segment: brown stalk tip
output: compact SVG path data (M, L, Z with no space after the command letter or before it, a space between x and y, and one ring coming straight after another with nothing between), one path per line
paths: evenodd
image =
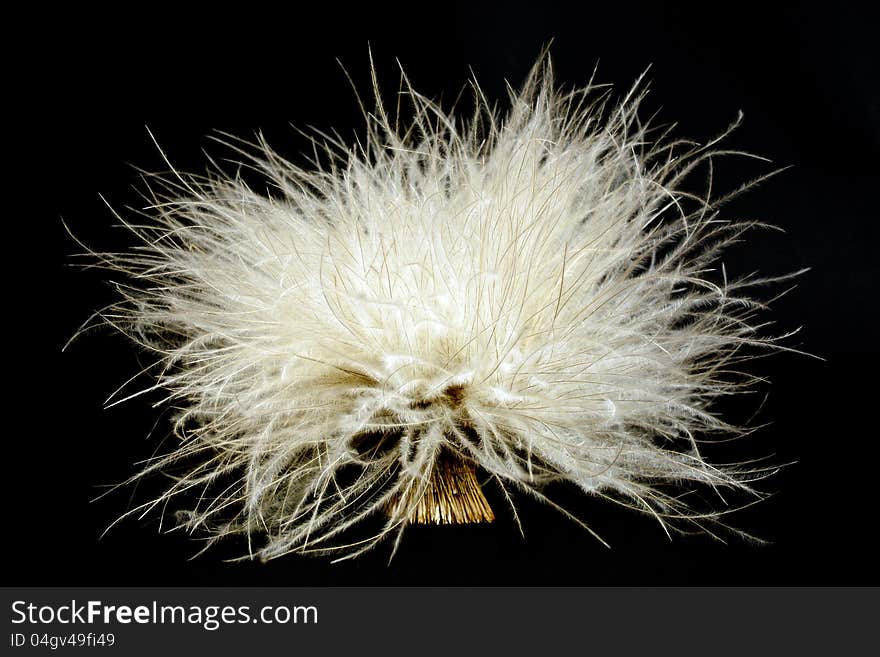
M390 516L395 516L402 509L408 509L407 521L416 524L466 524L494 522L494 514L478 482L475 469L472 463L463 459L460 455L447 449L438 456L426 487L414 486L408 493L399 495L392 499L386 507L386 513Z

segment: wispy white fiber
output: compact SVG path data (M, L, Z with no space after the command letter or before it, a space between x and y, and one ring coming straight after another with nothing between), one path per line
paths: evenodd
M739 364L763 348L779 349L756 316L763 305L748 295L758 278L730 279L718 260L723 249L757 224L724 217L718 210L732 194L713 196L712 168L722 136L703 145L678 139L640 119L641 83L619 102L597 85L567 94L555 88L548 61L541 61L503 114L489 107L475 84L476 112L464 121L412 90L404 77L398 99L412 110L405 121L376 97L362 140L352 145L320 132L314 136L315 158L306 168L282 159L260 138L258 144L228 143L244 166L257 169L270 184L259 189L218 167L206 176L166 173L150 181L151 204L138 222L122 219L137 242L126 254L97 254L104 265L128 276L119 301L97 317L123 332L153 358L149 390L166 390L165 404L175 409L173 449L149 462L137 476L163 472L172 475L166 492L131 512L190 505L176 516L183 526L212 538L245 533L251 555L270 559L296 550L353 557L386 538L395 546L407 524L408 506L391 500L418 500L442 447L475 464L487 490L495 489L513 514L518 494L531 494L589 527L590 504L563 509L555 503L547 484L567 481L585 493L644 511L670 527L708 529L724 509L722 488L745 489L766 471L758 466L713 466L701 456L701 440L744 433L715 415L712 400L753 385L752 377L736 373ZM683 493L696 488L718 491L718 509L693 508ZM683 190L684 180L708 181L699 196Z

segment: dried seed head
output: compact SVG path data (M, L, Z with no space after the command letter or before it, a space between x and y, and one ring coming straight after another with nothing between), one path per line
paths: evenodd
M315 138L323 152L308 170L283 159L264 144L232 147L271 181L272 194L257 193L237 175L159 177L150 185L153 202L143 223L125 222L140 243L128 253L99 255L112 270L131 275L120 300L99 316L155 356L153 389L164 389L178 413L173 427L180 443L137 476L186 466L163 495L131 512L191 498L192 510L179 516L184 525L216 537L244 532L262 559L300 550L354 556L412 522L476 522L494 518L476 476L507 493L520 490L547 501L545 485L558 480L656 516L664 525L679 521L705 527L716 516L691 510L666 484L748 489L762 468L711 465L702 457L698 442L711 434L737 432L714 414L710 402L752 382L728 376L752 347L776 347L754 318L761 305L746 295L755 279L728 280L716 261L723 248L754 224L722 219L717 209L727 198L682 191L681 182L700 165L711 171L715 145L676 140L638 119L639 85L616 106L597 86L566 94L554 89L548 61L540 62L504 117L488 107L476 86L477 112L462 123L402 84L413 111L408 124L390 116L380 101L367 117L366 139L350 148L329 137ZM356 536L369 516L386 517L379 532Z

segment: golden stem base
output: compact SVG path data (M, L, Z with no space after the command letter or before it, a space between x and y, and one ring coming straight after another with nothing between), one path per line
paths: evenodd
M395 516L402 510L408 515L407 522L418 524L465 524L494 522L494 514L478 482L474 466L449 450L444 450L438 457L430 475L429 483L422 491L421 487L414 486L409 493L400 495L390 501L386 509L389 516Z

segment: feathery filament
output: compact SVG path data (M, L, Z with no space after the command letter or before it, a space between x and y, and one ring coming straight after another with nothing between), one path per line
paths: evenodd
M754 346L778 348L774 338L762 337L754 316L762 306L743 291L755 279L718 280L717 261L722 249L755 224L722 219L717 208L727 199L682 192L682 181L699 165L711 168L717 139L705 145L676 139L640 121L636 112L643 93L637 88L616 106L597 86L565 94L554 88L548 62L541 62L502 118L476 90L477 111L461 123L404 84L403 94L412 105L412 120L402 129L377 97L365 140L354 147L316 136L321 153L308 169L286 161L261 141L255 148L233 147L271 182L271 194L257 193L238 175L157 177L147 223L127 225L140 243L126 254L99 254L106 266L131 277L119 301L99 316L155 356L153 389L164 389L177 412L173 427L179 443L136 476L187 466L162 495L135 510L142 511L191 495L193 507L178 516L183 525L215 537L244 533L253 539L252 550L264 560L295 551L357 555L412 522L480 522L495 517L480 486L529 493L547 501L546 486L557 480L656 516L664 525L682 521L706 527L714 514L694 511L667 484L747 489L763 469L713 466L700 455L700 437L740 432L712 413L711 400L752 383L729 375ZM380 530L356 536L367 517L382 518Z

